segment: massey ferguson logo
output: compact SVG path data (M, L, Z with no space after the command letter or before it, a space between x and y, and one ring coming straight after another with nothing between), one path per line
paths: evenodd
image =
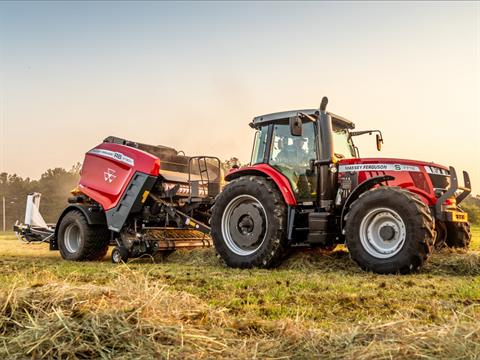
M115 170L108 168L107 171L104 172L104 180L109 183L112 183L115 178L116 178L115 171Z

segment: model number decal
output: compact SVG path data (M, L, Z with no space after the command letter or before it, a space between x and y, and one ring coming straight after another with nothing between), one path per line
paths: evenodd
M440 175L449 176L449 171L448 171L444 169L433 166L424 166L425 169L427 173L431 174Z
M350 165L339 165L339 172L350 172L371 171L407 171L418 172L421 170L416 166L400 164L354 164Z
M93 149L88 152L88 154L94 154L103 156L111 158L129 165L134 166L134 160L131 158L121 153L103 149Z

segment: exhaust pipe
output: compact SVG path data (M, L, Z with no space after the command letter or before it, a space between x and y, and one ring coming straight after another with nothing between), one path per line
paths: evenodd
M335 176L334 172L330 171L330 168L333 163L334 151L333 147L332 124L332 117L327 113L326 109L328 102L328 97L323 97L320 106L317 121L318 131L320 144L319 145L320 154L322 159L317 161L316 163L319 169L319 176L317 196L319 207L328 211L329 210L334 199L333 190L334 188Z

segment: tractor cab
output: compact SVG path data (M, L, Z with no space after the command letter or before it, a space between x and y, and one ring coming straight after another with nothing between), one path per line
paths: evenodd
M323 159L331 159L332 164L338 160L358 157L358 151L353 142L351 130L355 128L354 123L342 117L331 113L327 113L326 119L331 125L324 126L318 121L320 113L318 109L305 109L300 110L281 112L255 117L249 125L256 130L251 158L251 165L268 164L277 170L288 179L298 202L307 204L316 200L318 188L318 173L316 165Z

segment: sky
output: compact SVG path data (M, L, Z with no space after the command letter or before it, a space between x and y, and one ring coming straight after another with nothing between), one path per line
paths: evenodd
M373 135L356 138L362 156L392 157L432 161L470 171L475 193L480 193L480 2L172 2L36 2L0 2L0 170L37 179L49 167L70 167L107 136L113 135L139 142L172 146L191 155L214 155L224 159L235 156L248 163L254 135L248 124L254 116L277 111L318 107L322 96L330 98L328 109L355 122L357 129L382 129L385 142L381 153L377 152Z

